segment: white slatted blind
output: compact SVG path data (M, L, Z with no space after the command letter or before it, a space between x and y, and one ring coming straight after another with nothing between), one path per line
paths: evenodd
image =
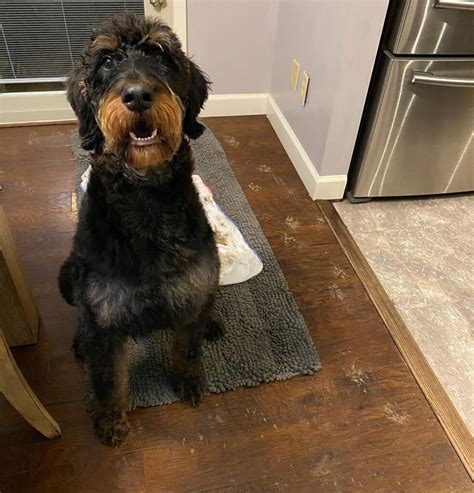
M126 11L143 15L144 11L144 0L0 0L0 84L63 80L72 69L74 61L78 58L89 38L91 28L115 13Z

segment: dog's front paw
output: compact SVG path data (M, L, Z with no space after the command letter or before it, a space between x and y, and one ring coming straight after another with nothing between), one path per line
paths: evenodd
M225 333L225 331L221 323L215 320L209 320L207 323L206 331L205 336L206 340L210 341L211 342L215 341L221 338Z
M130 427L125 414L126 413L120 414L114 412L112 413L104 413L94 418L94 425L95 431L98 436L105 445L117 447L122 444L129 431Z
M203 396L204 388L201 377L200 376L187 373L185 374L175 373L172 378L172 387L179 399L188 402L194 407L198 406Z

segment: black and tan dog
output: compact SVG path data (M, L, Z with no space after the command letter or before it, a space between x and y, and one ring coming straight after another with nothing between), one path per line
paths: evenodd
M129 429L125 411L128 391L128 372L124 344L128 337L142 337L157 329L172 328L174 332L173 371L173 386L180 397L196 405L201 398L203 377L199 359L201 338L216 338L220 333L220 326L210 319L213 295L218 285L219 263L215 241L192 182L193 160L188 138L196 138L204 131L196 118L207 97L209 82L196 65L186 57L175 34L163 22L126 15L115 18L93 33L81 63L68 80L68 98L79 120L79 131L83 147L92 151L92 171L87 191L82 203L79 221L71 254L62 266L59 276L60 290L67 302L79 308L79 323L73 346L77 355L85 360L96 397L92 411L96 432L105 444L120 445Z

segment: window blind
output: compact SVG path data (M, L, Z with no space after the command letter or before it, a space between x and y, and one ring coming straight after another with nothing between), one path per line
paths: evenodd
M109 18L115 13L127 11L132 13L144 15L144 0L0 0L0 84L17 84L23 82L51 82L64 80L73 67L89 38L92 27Z

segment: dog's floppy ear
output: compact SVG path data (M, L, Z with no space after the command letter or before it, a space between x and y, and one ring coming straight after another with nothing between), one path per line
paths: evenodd
M199 137L204 132L204 127L197 121L197 117L205 102L207 100L210 83L207 77L194 62L189 61L189 77L188 92L186 98L186 110L183 122L183 130L190 138L195 139Z
M82 147L87 150L98 150L103 140L102 134L96 122L95 115L85 82L85 75L83 67L79 66L73 70L68 79L67 84L67 98L79 121L79 134L81 138Z

